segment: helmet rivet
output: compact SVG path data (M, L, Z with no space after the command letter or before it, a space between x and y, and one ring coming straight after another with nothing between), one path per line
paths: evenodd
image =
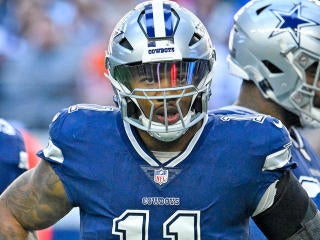
M300 66L304 67L307 66L307 65L309 58L305 55L303 54L299 57L298 62L300 65Z
M293 99L297 104L301 104L303 101L303 95L299 92L295 94L294 93Z

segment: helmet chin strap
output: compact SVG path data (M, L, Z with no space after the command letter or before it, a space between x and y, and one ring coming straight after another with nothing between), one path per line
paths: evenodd
M141 115L140 115L139 119L146 128L153 129L151 130L153 131L148 131L149 135L152 137L164 142L170 142L175 140L182 136L189 129L185 127L185 126L189 124L191 121L192 116L196 113L189 111L187 115L181 120L180 120L174 124L170 125L168 125L168 129L166 132L166 127L164 124L152 121L151 120L151 125L150 120L146 118L143 114ZM149 127L150 123L150 128Z

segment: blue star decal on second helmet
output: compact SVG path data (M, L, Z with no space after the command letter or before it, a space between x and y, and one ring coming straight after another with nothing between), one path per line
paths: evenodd
M299 5L294 6L292 10L289 12L284 12L273 10L271 10L280 21L275 30L271 33L270 37L273 37L279 34L286 32L290 33L291 35L298 44L299 41L301 28L316 25L318 25L318 23L312 21L304 17L303 16L302 12L301 12L303 8L302 8L301 4L297 4Z

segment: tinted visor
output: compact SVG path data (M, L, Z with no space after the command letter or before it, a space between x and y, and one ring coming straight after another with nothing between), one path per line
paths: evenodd
M198 87L199 83L207 76L211 69L210 64L208 60L182 60L184 61L166 62L160 62L124 65L120 65L115 67L114 74L114 78L118 81L125 85L130 91L137 87L154 89L157 88L171 88L184 86L191 85Z

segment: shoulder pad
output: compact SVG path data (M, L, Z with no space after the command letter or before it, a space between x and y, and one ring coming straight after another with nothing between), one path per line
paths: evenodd
M37 155L43 158L56 162L61 163L65 161L66 154L75 151L74 149L78 149L83 148L83 144L91 139L95 139L91 141L97 141L97 137L102 129L107 129L115 124L115 115L118 113L117 108L109 106L103 106L91 104L77 104L64 109L55 115L50 125L49 134L50 137L47 146Z
M271 116L258 113L243 113L239 114L234 111L225 111L224 114L219 114L215 116L220 119L222 130L222 134L226 134L228 132L229 135L236 139L235 141L240 141L247 146L248 150L254 155L264 157L264 161L263 170L275 170L281 168L291 167L294 164L290 161L291 157L291 148L292 142L288 131L281 121ZM230 124L223 124L223 122L230 122Z

